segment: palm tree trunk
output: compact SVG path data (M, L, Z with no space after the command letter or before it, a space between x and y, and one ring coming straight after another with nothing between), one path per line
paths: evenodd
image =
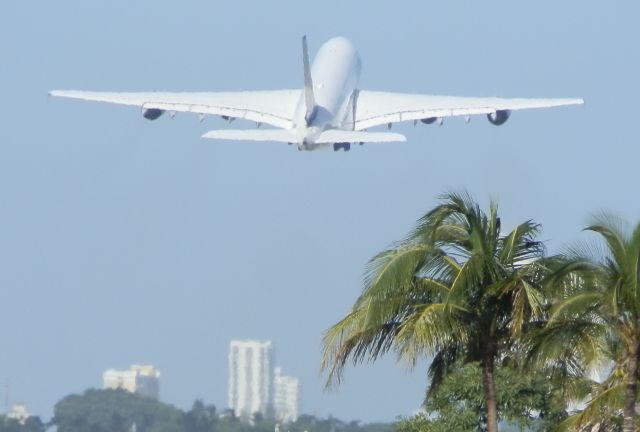
M482 363L483 385L484 395L487 408L487 432L498 432L497 407L494 373L494 356L490 351L484 354Z
M635 424L636 412L635 408L638 391L637 385L638 379L638 352L639 354L638 344L636 343L632 348L630 354L625 386L625 400L623 416L623 432L635 432Z

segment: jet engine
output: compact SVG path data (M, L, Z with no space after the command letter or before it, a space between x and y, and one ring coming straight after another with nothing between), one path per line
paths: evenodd
M502 125L507 121L510 116L511 112L512 111L506 110L498 110L493 113L491 113L487 114L487 117L490 123L497 126Z
M350 151L351 145L351 143L347 142L340 142L338 143L334 143L333 146L334 151L339 151L337 150L343 149L346 153L346 151Z
M421 119L420 121L425 124L432 124L437 121L437 117L431 117L429 118Z
M150 109L144 109L143 111L143 117L149 120L154 120L160 117L164 112L164 110L152 108L148 108Z

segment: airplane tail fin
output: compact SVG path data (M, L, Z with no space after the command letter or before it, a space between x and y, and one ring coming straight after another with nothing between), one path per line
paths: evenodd
M313 83L311 73L307 43L306 34L302 39L303 56L304 78L304 87L306 111L305 120L308 127L313 120L316 114L316 107L315 98L313 90Z

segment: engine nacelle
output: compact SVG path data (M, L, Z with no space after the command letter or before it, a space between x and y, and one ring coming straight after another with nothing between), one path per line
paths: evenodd
M428 118L422 119L420 121L425 124L432 124L436 122L437 121L437 117L432 117Z
M491 113L487 114L487 117L490 123L497 126L502 125L507 121L510 116L511 112L512 111L506 110L498 110L493 113Z
M334 151L339 151L337 150L343 149L346 153L346 151L350 151L351 145L351 143L349 142L337 142L339 143L334 143L333 146Z
M148 108L150 109L144 109L143 111L143 117L149 120L154 120L160 117L164 112L164 110L152 108Z

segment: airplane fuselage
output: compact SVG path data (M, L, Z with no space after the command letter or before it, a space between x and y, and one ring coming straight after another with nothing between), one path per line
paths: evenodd
M303 93L300 98L296 107L295 120L298 147L302 150L313 150L328 146L332 144L317 144L316 141L322 132L329 129L343 129L347 123L353 124L353 111L357 96L357 86L359 81L361 69L361 61L357 51L353 45L347 38L337 37L329 40L321 46L314 60L311 68L316 106L314 114L310 122L306 119L307 109Z

